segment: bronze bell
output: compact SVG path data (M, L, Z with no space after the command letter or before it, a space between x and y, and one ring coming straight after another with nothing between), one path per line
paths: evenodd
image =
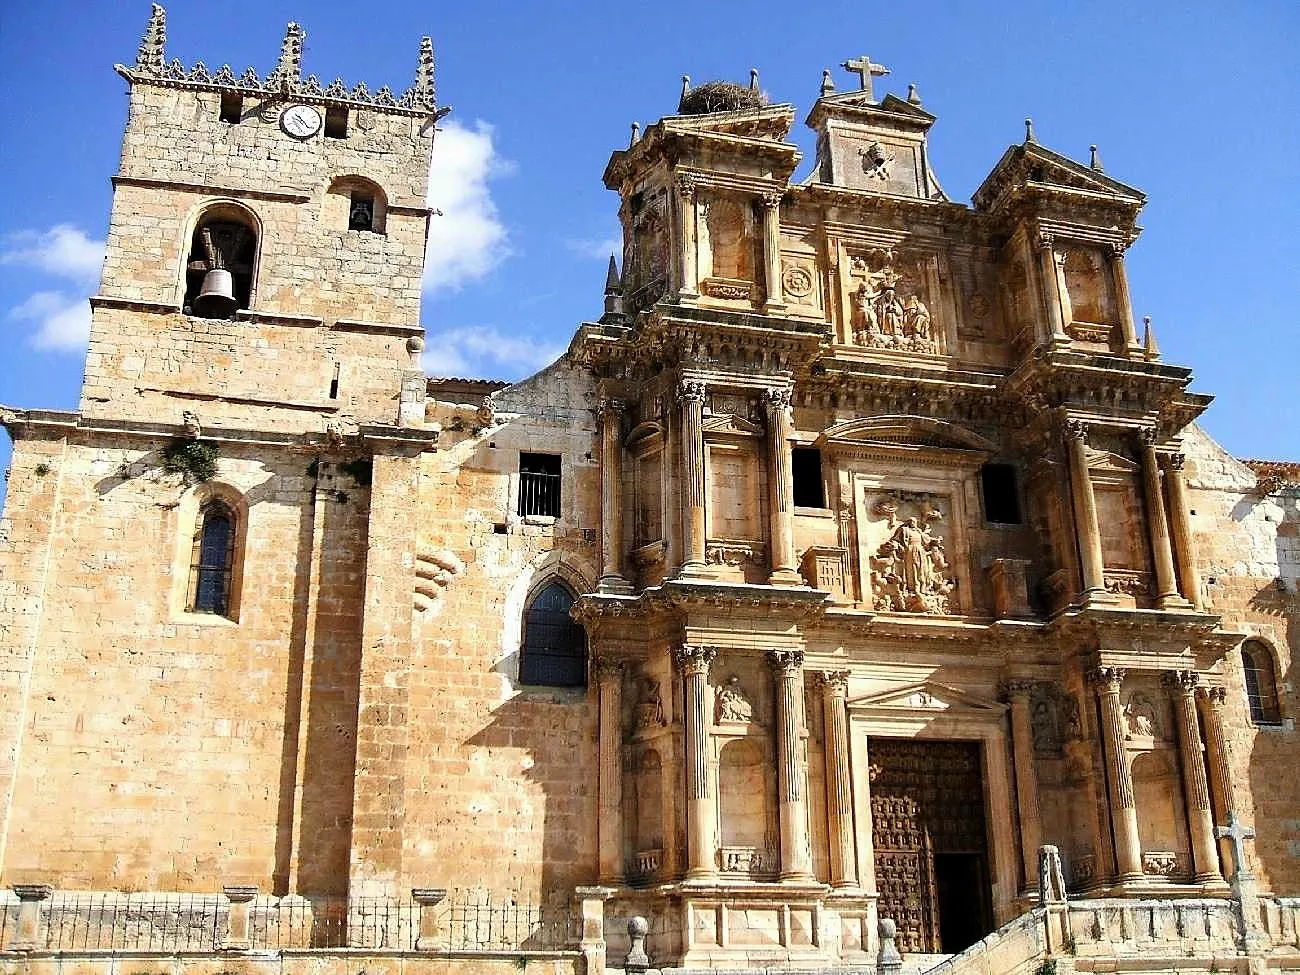
M211 318L229 318L237 308L237 303L233 289L233 278L229 270L221 268L215 268L206 272L200 291L193 303L194 314L200 317Z

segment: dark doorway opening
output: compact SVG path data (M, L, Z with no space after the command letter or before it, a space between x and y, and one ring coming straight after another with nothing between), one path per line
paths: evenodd
M991 926L987 913L987 892L989 888L985 855L977 853L934 853L934 866L941 949L943 953L956 953L964 950L987 934Z

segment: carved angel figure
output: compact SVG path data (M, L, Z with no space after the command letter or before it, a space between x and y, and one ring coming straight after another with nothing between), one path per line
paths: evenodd
M733 675L726 683L718 688L716 699L716 714L718 722L750 722L753 717L753 707L740 688L739 678Z

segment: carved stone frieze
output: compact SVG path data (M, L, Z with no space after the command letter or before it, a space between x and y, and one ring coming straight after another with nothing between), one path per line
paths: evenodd
M935 353L939 351L935 325L930 310L922 296L923 286L919 275L902 273L894 267L893 252L883 252L879 258L855 257L851 265L851 274L860 281L851 294L851 324L854 343L864 346L915 352Z
M707 564L736 568L748 563L759 566L766 565L766 546L761 543L745 541L707 540L705 556Z
M715 690L715 720L717 724L732 723L748 723L754 720L754 706L745 693L737 675L733 675Z

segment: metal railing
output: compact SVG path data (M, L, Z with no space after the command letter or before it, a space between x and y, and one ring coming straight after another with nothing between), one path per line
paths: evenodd
M525 949L536 950L557 950L565 948L576 936L575 919L567 908L552 908L533 903L508 900L494 904L490 898L457 897L447 904L445 919L441 925L447 948L456 951Z
M225 931L229 907L218 894L57 893L40 905L33 945L40 951L140 951L166 953L212 951L219 947ZM0 920L0 949L8 949L18 937L19 904L7 904Z
M520 471L520 488L518 513L522 516L547 516L556 517L560 516L561 475L541 472Z

